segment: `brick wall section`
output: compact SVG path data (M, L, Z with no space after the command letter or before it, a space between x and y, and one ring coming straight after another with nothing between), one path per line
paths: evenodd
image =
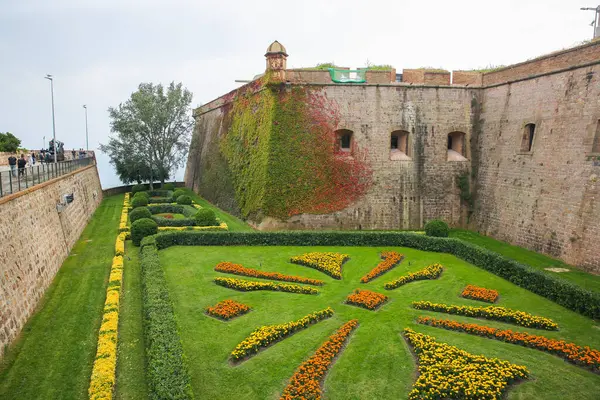
M482 86L483 74L479 72L469 71L452 71L452 85L461 85Z
M333 83L330 74L328 70L304 69L286 69L285 72L285 80L289 82L296 83Z
M402 78L402 83L423 84L425 79L424 77L425 71L425 70L421 69L403 69Z
M430 85L450 85L451 81L451 76L450 72L435 72L425 71L424 78L424 83Z
M0 199L0 267L0 358L4 350L4 346L10 344L17 336L32 313L83 230L102 198L102 192L96 166L93 165L4 198ZM61 214L57 212L56 205L63 194L74 193L74 201L67 206Z
M483 90L483 111L479 145L480 149L477 178L478 187L475 226L487 235L560 258L571 264L600 273L600 161L588 157L600 115L600 65L596 65ZM532 152L523 154L520 150L523 128L526 123L535 123L536 127ZM592 47L584 49L587 55Z
M580 46L556 52L528 61L510 66L493 72L483 74L483 85L486 86L526 78L533 75L542 74L578 65L600 61L600 39L596 41Z

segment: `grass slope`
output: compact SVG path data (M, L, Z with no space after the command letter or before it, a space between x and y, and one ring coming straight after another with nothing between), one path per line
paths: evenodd
M529 265L557 278L566 280L576 284L588 290L600 292L600 276L591 274L564 263L564 262L539 253L506 243L471 231L454 229L450 233L450 237L457 238L480 246L503 255L516 261ZM543 269L549 267L554 267L571 269L570 271L558 273Z
M94 214L68 258L64 262L44 296L37 311L26 324L19 339L9 350L3 361L0 376L0 399L87 399L87 391L97 344L97 335L100 325L107 281L112 259L124 195L105 198Z
M450 255L424 252L411 249L348 247L251 247L233 246L227 247L171 247L159 253L174 304L194 391L197 397L213 399L276 399L299 364L313 353L338 326L352 318L358 318L360 325L327 377L325 384L325 399L406 399L413 383L416 369L414 360L400 334L403 328L409 327L472 353L495 357L528 367L534 378L510 389L508 399L566 399L577 393L577 399L596 399L600 376L568 363L557 357L535 350L492 340L414 324L417 315L432 315L464 321L477 321L469 318L416 310L409 306L413 300L427 300L452 304L481 305L485 303L459 298L460 291L469 283L500 290L500 305L552 318L560 325L560 332L551 332L524 328L499 322L483 321L486 325L539 334L600 348L599 326L590 320ZM212 281L215 276L227 276L213 271L214 266L221 261L237 262L249 267L325 280L319 296L271 292L239 292L217 286ZM288 322L328 306L333 307L336 312L334 316L288 338L235 367L229 365L227 359L234 347L254 329L262 325ZM310 251L336 251L350 254L351 259L344 265L342 281L337 281L313 269L287 262L289 257ZM435 262L441 263L447 268L438 280L413 282L392 291L385 291L382 287L385 282ZM203 308L225 299L234 299L254 308L251 312L230 322L222 322L203 315ZM346 296L356 288L365 288L388 295L391 300L376 312L342 304ZM360 284L359 279L380 261L379 254L382 250L396 250L406 255L406 259L396 268L367 284Z

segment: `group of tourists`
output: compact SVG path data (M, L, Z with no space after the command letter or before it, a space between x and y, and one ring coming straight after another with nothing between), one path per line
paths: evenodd
M18 159L14 156L11 155L8 159L9 164L12 176L17 177L16 171L18 166L18 173L19 177L23 176L28 162L25 158L24 154L21 154L21 157ZM30 154L30 159L35 165L35 153Z

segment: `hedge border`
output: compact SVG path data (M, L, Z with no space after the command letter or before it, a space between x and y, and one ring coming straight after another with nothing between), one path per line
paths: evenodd
M166 399L194 399L189 372L185 364L185 358L174 312L163 270L161 266L157 247L145 241L140 250L140 264L142 268L142 294L144 338L146 349L146 371L149 389L149 398L153 400Z
M600 295L568 282L557 279L527 265L522 264L479 246L453 238L441 238L405 232L337 232L325 231L315 232L299 231L277 232L213 232L191 231L164 231L159 233L152 239L159 250L175 245L225 246L230 245L269 246L388 246L407 247L425 251L448 253L507 280L519 286L580 314L595 319L600 319Z

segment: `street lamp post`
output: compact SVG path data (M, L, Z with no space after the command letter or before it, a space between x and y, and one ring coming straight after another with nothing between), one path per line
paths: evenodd
M87 105L83 105L83 107L85 110L85 117L86 135L86 155L89 151L88 138L88 127L87 110Z
M598 7L581 7L580 10L584 10L594 11L594 19L592 23L590 24L593 28L593 39L599 37L600 37L600 30L598 26L599 21L600 17L600 5L596 6Z
M54 105L53 84L53 79L52 75L48 74L44 77L47 79L51 82L51 88L52 110L52 120L53 128L54 158L54 162L56 166L57 160L57 144L56 140L55 121L55 110Z

